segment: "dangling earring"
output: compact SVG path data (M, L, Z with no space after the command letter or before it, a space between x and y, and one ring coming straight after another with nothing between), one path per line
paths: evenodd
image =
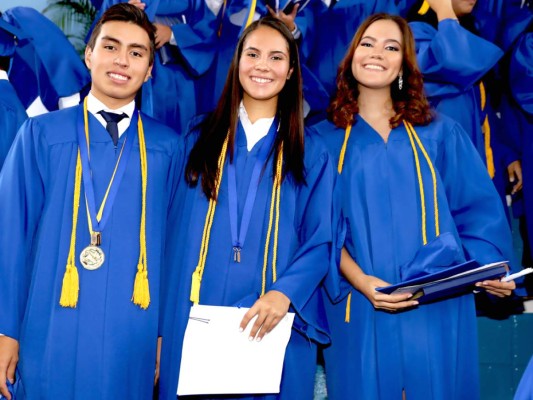
M403 76L401 73L398 77L398 87L400 91L402 90L403 86Z

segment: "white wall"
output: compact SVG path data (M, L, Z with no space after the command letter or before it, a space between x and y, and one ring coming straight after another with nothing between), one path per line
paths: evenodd
M45 8L47 4L47 0L0 0L0 11L4 11L10 8L17 6L22 6L31 7L41 11Z

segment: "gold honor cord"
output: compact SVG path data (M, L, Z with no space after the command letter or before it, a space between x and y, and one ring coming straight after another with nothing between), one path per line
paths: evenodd
M484 145L486 160L487 168L490 178L494 178L495 173L495 169L493 151L491 147L491 130L489 121L488 114L486 114L482 126L482 131L484 138ZM481 80L479 86L480 93L481 111L485 111L486 101L486 94L484 85Z
M434 219L435 225L435 237L440 236L440 230L439 211L437 193L437 182L435 170L432 162L425 148L419 138L411 123L404 120L404 124L408 132L409 138L413 147L413 138L415 139L418 146L423 154L425 158L431 173L432 178L433 190ZM424 186L421 174L419 174L418 177L420 186L422 191L424 190ZM425 216L425 201L421 204L422 212ZM418 162L418 157L417 152L415 147L413 150L415 154L415 161ZM417 170L418 172L421 166L417 165ZM427 237L424 243L425 245L427 242Z
M252 0L251 3L250 10L246 21L245 28L246 28L253 22L253 18L255 14L257 0Z
M147 194L148 172L148 167L146 147L143 125L140 113L138 114L138 132L140 152L140 158L142 182L142 202L140 231L139 238L140 246L139 257L135 279L132 299L133 303L139 306L143 309L147 309L150 303L150 296L148 276L147 251L146 240L146 202Z
M280 204L281 183L283 158L283 146L281 146L276 166L276 175L273 183L270 209L269 214L269 221L265 243L262 274L262 280L261 297L266 293L266 277L271 234L274 210L276 214L275 221L275 228L273 249L272 270L272 281L276 283L277 277L276 265L277 261L277 250L279 226Z
M75 264L75 258L76 232L81 186L81 180L82 172L80 152L78 147L77 155L77 159L75 171L75 180L73 202L73 218L70 245L68 254L66 270L64 274L60 299L60 305L63 307L68 307L75 308L77 304L79 292L79 278L78 271Z
M192 275L190 301L199 305L201 284L206 262L212 225L213 223L216 206L216 201L222 179L227 150L228 137L226 137L218 161L218 175L215 188L215 196L209 200L209 204L204 225L198 263ZM283 154L282 148L278 155L278 159L276 167L276 174L273 185L272 196L269 217L269 223L265 246L262 280L262 295L264 295L266 286L266 273L270 240L274 210L276 211L274 234L273 263L272 267L273 283L277 279L276 274L277 248L278 240L280 208L280 201Z
M194 304L198 304L199 300L201 283L205 266L209 243L210 236L215 212L216 205L223 174L223 168L225 161L227 151L227 147L229 135L225 139L219 157L217 166L218 168L218 174L216 183L214 196L210 198L202 235L202 239L201 244L198 263L192 276L190 299Z
M429 11L430 7L429 3L425 0L424 0L419 10L418 9L418 14L420 15L424 15Z
M138 267L138 271L135 280L133 302L145 310L150 302L149 289L147 275L146 244L146 203L147 171L146 148L143 127L141 118L139 113L138 124L138 130L140 151L142 182L142 204L140 234L140 253ZM74 187L72 229L70 245L66 269L63 280L60 302L60 306L76 308L79 294L79 277L75 262L75 255L77 224L81 189L82 167L79 147L78 146ZM124 145L122 148L101 206L97 216L98 221L101 219L105 204L122 155ZM87 98L84 99L84 126L87 143L88 155L89 153L89 132L88 121ZM88 224L91 235L93 236L92 223L88 210Z
M440 236L440 228L437 193L437 183L435 170L431 160L412 125L408 122L404 120L404 124L413 150L417 172L417 178L419 185L420 194L421 198L422 228L423 243L427 245L426 222L426 215L425 202L424 185L422 177L418 153L416 148L415 141L423 154L427 162L432 175L435 218L435 232L436 236ZM338 167L338 174L342 173L348 140L350 135L352 127L350 123L345 130L345 138L342 146L340 152ZM350 322L351 299L352 292L350 291L347 297L345 320L346 324Z

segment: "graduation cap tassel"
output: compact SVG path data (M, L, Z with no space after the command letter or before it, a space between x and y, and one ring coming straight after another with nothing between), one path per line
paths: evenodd
M66 269L64 274L60 299L60 305L63 307L68 307L75 308L77 305L79 293L79 278L78 271L76 267L74 253L75 253L77 224L79 204L81 188L81 182L82 170L80 153L78 149L75 173L75 177L73 201L73 215L71 237Z
M147 309L150 303L150 296L148 275L147 260L146 231L146 200L148 167L147 162L146 147L142 122L141 117L139 112L138 123L138 127L140 154L141 171L142 181L142 204L140 230L140 250L139 259L137 267L137 271L134 283L134 289L132 299L133 303L139 306L143 309Z

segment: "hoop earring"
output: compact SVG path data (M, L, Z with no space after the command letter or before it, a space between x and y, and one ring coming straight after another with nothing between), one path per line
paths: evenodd
M398 77L398 87L400 91L402 90L403 86L403 76L401 73Z

